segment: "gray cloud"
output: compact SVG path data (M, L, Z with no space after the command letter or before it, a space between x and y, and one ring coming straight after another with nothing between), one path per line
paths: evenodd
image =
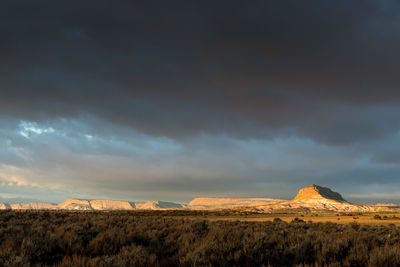
M395 1L367 1L323 3L315 1L306 5L294 1L258 2L248 5L233 1L210 6L208 2L196 3L140 3L128 1L110 6L104 1L97 1L95 9L91 3L68 2L55 4L48 1L40 3L5 1L1 10L2 38L1 61L2 79L0 98L2 112L23 118L40 119L78 116L84 112L148 134L178 138L187 137L200 132L225 133L244 138L273 136L294 127L299 134L315 137L322 142L347 143L363 139L378 138L399 128L399 120L377 113L374 119L364 118L372 107L388 104L397 105L399 100L397 67L400 58L399 47L399 4ZM321 131L320 122L330 120L335 112L329 131ZM351 116L340 110L343 105L347 110L358 109ZM369 131L358 131L357 121L362 121L362 127ZM381 127L383 116L390 127ZM337 129L347 128L344 138Z
M77 196L100 197L123 199L149 199L160 198L171 200L188 201L191 197L204 195L213 196L219 195L234 196L263 196L291 198L298 188L309 183L315 183L327 185L340 189L347 194L358 192L377 183L377 176L381 185L396 183L396 174L399 170L399 166L373 161L375 153L385 152L383 143L372 144L368 147L361 146L330 146L317 143L310 139L286 137L271 140L253 139L237 139L224 135L201 135L184 144L165 137L156 137L114 127L110 123L92 118L85 118L90 124L77 120L60 119L45 123L21 121L17 124L9 122L16 127L2 131L3 149L0 155L0 176L3 182L2 187L5 192L32 192L27 197L36 198L44 191L53 191L44 196L56 202L61 196ZM106 130L114 129L114 134L101 131L92 125L102 125Z
M247 192L262 195L261 189L279 193L280 182L293 189L301 184L301 180L328 183L339 186L346 178L359 184L362 179L371 185L376 177L385 177L387 183L396 180L398 157L393 145L398 143L400 94L398 69L400 60L400 4L396 1L339 1L331 2L311 1L306 4L298 1L256 1L248 4L238 1L221 2L163 1L123 1L113 5L106 1L75 1L61 2L3 1L0 5L0 142L0 164L8 176L12 172L28 181L52 186L67 185L77 191L80 187L93 188L93 194L101 192L118 196L154 192L157 184L166 197L172 198L179 190L188 194L206 192ZM54 133L38 134L31 132L29 139L21 134L21 121L42 129L55 129ZM181 199L187 198L181 191Z

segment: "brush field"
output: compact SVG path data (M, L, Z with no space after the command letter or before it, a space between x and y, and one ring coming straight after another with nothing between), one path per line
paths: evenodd
M258 214L242 212L172 211L88 211L84 212L58 211L9 211L0 211L0 266L190 266L400 266L400 228L398 224L400 215L390 214L309 213L302 211L288 213Z

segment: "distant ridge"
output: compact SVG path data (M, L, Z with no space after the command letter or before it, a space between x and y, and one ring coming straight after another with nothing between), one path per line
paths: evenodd
M263 198L225 198L211 197L209 198L196 198L191 201L188 205L189 209L199 210L216 209L228 209L244 207L255 207L264 205L268 205L275 204L285 201L281 199Z
M135 202L133 201L106 200L102 199L82 199L70 198L72 199L67 199L63 202L58 204L44 203L6 203L0 202L0 210L4 209L23 210L158 210L179 209L183 209L185 205L170 202L160 201Z
M108 200L94 199L69 199L57 205L56 209L77 210L154 210L177 209L181 209L184 207L180 204L172 203L173 202L155 201L140 202L128 201Z
M188 205L188 209L199 210L217 210L230 209L251 211L260 212L270 212L275 210L290 209L302 209L314 211L322 210L331 211L378 211L398 208L398 205L361 205L348 202L338 193L333 191L329 188L313 184L301 189L293 200L288 200L265 198L194 198Z
M209 197L195 198L188 204L179 204L171 202L159 201L151 201L143 202L96 199L68 199L59 204L41 203L12 203L0 202L0 209L33 210L236 210L258 212L270 212L275 210L290 209L299 209L313 211L325 210L328 211L339 211L343 212L350 211L383 211L396 209L400 207L394 204L361 205L348 202L338 193L328 188L313 184L301 189L293 200L287 200L268 198L227 198Z

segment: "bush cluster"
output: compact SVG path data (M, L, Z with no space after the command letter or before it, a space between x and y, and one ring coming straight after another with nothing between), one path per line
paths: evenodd
M298 218L289 223L276 219L272 222L208 221L196 216L171 212L146 212L124 211L106 212L93 211L87 212L39 211L0 211L0 266L183 266L400 266L400 229L395 226L373 226L356 224L344 225L332 223L318 223L306 222Z

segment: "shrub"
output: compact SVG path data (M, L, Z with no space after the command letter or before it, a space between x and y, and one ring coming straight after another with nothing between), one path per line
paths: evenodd
M359 224L356 222L351 222L350 225L351 228L357 231L360 229L360 224Z
M295 223L304 223L305 221L296 217L297 218L295 218L290 222Z
M332 223L320 223L306 222L296 217L291 223L283 223L279 217L270 222L225 221L221 220L212 221L204 220L204 212L166 211L109 211L105 212L95 211L76 212L62 211L47 212L33 211L0 211L0 266L188 266L400 266L400 227L388 226L360 225L355 222L348 225ZM228 213L211 212L206 214L221 216Z

